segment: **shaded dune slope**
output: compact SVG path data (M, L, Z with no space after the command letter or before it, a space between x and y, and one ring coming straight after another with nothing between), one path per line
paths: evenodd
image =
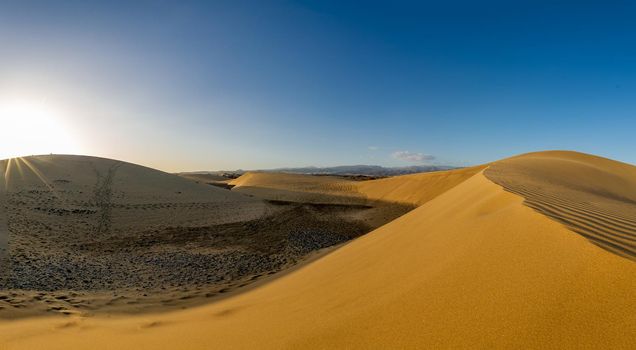
M74 196L83 199L95 194L92 190L96 190L101 186L111 185L121 192L125 193L125 201L135 203L175 201L204 201L208 202L251 201L247 197L225 191L221 189L194 183L175 175L134 164L110 159L86 156L66 155L43 155L0 160L0 179L9 193L25 189L43 188L55 193L59 196ZM77 190L87 190L82 193L72 192Z
M182 177L201 182L205 183L208 182L222 181L226 181L229 179L225 177L220 175L204 173L203 174L193 173L180 173L176 175L178 175Z
M214 288L233 288L238 279L262 267L278 267L281 263L258 254L215 244L213 233L239 227L222 237L244 236L241 222L254 222L275 209L258 199L185 179L178 176L134 164L103 158L66 155L45 155L16 158L0 161L0 259L3 265L0 274L0 318L22 317L40 313L87 313L116 308L123 311L133 311L155 306L174 295L194 298L208 294ZM177 236L189 237L188 249L184 249ZM198 229L207 232L207 241L190 231ZM266 261L252 270L242 267L261 260ZM211 245L222 249L206 249Z
M64 215L88 209L96 212L99 220L108 222L109 227L127 229L132 226L146 225L145 228L169 223L173 225L196 223L204 224L233 222L260 217L265 211L265 204L257 199L211 186L196 183L175 175L130 163L109 159L85 156L65 155L44 155L18 158L0 161L0 183L6 190L8 199L16 209L28 209ZM239 213L234 210L240 207L246 209ZM16 213L15 220L21 219Z
M524 204L561 223L600 247L627 258L636 260L636 167L626 164L599 157L573 152L554 151L527 154L503 160L493 164L484 172L487 177L507 190L525 198Z
M231 298L198 308L166 314L102 318L45 318L0 323L0 343L16 349L123 348L367 348L535 348L540 349L585 348L634 348L632 333L636 333L636 297L636 264L590 244L586 238L572 233L564 226L524 205L522 198L503 189L478 172L410 212L316 261L270 283ZM590 175L588 187L593 186L598 177Z

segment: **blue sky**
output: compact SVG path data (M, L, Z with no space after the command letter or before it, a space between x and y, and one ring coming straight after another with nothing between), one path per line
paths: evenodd
M461 165L477 164L525 152L549 149L573 149L636 164L636 97L636 7L628 2L455 1L441 2L254 1L138 2L30 1L0 1L0 94L47 101L65 112L58 116L77 140L79 153L118 158L170 171L211 169L268 168L284 166L358 164L403 165L426 163Z

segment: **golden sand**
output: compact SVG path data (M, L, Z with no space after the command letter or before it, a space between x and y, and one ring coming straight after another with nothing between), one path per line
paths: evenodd
M257 172L249 172L229 182L229 184L234 185L233 191L273 200L291 201L296 202L354 204L360 204L365 202L364 198L356 189L357 182L333 176L317 176L301 174L273 173Z
M184 311L136 316L80 318L74 317L39 318L0 323L0 344L11 349L97 349L218 348L237 349L322 348L553 348L634 348L636 329L636 263L599 247L555 220L523 204L524 198L506 191L479 172L452 186L441 180L436 185L449 188L402 217L281 278L237 296L208 305ZM604 174L616 173L629 191L636 181L631 175L632 167L592 157L581 159L575 154L566 153L549 162L550 172L558 175L574 162L585 164L575 172L589 188L605 187L619 191ZM534 168L534 154L525 166L522 156L514 164ZM584 197L560 198L580 205ZM603 201L603 193L595 193L594 202ZM567 196L566 191L550 193L554 196Z

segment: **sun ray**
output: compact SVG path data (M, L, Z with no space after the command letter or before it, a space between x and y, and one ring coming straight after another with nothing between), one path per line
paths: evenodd
M6 167L4 173L4 181L5 191L9 191L9 186L10 180L9 180L11 168L12 160L11 158L10 158L5 161L6 163Z
M17 158L13 158L15 161L15 167L18 173L20 179L23 180L24 180L24 173L21 165Z
M65 200L55 188L51 184L47 177L35 166L26 158L20 156L19 160L25 164L27 168L33 172L36 176L48 189L58 200L62 201L65 206L67 206Z

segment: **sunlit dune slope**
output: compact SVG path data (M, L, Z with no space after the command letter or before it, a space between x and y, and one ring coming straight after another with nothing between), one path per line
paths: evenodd
M504 160L493 164L485 173L487 177L507 190L526 198L525 204L546 215L564 224L569 228L603 248L631 259L636 259L636 167L631 165L581 153L554 151L532 153Z
M367 181L357 182L355 185L356 190L370 200L377 200L417 205L423 204L464 181L482 170L486 166L478 166L474 167L445 171L438 171L427 173L412 174Z
M321 203L359 204L364 202L364 198L356 191L356 182L332 176L319 176L298 174L254 172L249 172L229 182L229 184L234 185L233 192L243 193L272 200L278 200L298 202Z
M636 331L636 263L600 248L548 217L523 204L523 198L506 191L479 172L400 218L360 238L317 261L261 287L211 305L173 313L128 317L74 319L64 318L33 319L0 324L0 342L17 349L122 348L379 348L538 348L633 348ZM628 183L630 175L622 173L624 166L615 164L607 168L603 159L584 178L590 187L605 176L604 172L615 172ZM565 154L553 166L564 166L562 162L588 163L588 159L578 159L578 155ZM514 164L525 168L524 174L537 166L532 156L526 164L521 156ZM512 160L505 160L498 171L501 175ZM585 201L584 197L575 197L574 201ZM594 201L606 200L601 196Z
M265 199L306 203L313 203L347 205L365 205L370 209L353 214L353 218L361 221L373 228L379 227L443 193L480 171L484 166L462 169L405 175L373 180L357 181L335 176L321 176L301 174L250 172L229 182L234 186L233 191Z
M235 186L234 191L255 195L270 199L289 200L289 201L330 202L370 203L378 201L411 205L420 205L453 187L481 170L486 166L477 166L463 169L404 175L381 179L362 181L354 181L332 176L320 176L296 174L249 172L229 183Z

